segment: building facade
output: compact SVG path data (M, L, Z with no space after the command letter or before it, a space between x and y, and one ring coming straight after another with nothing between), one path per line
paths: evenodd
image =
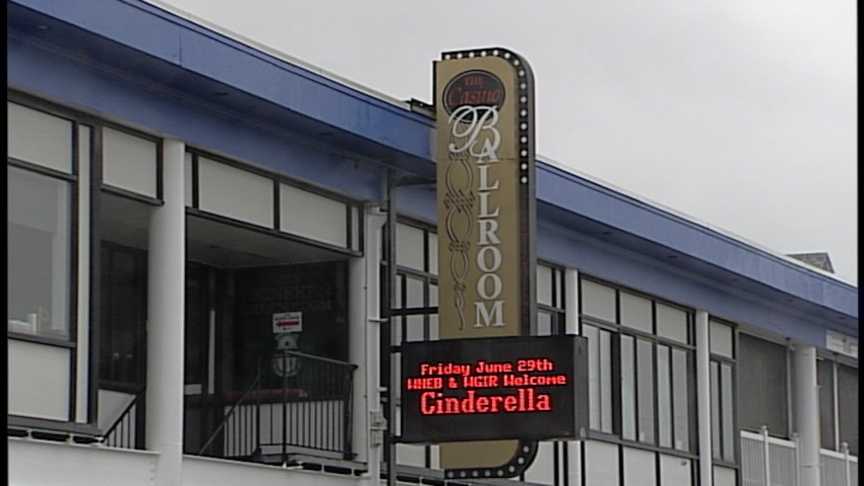
M391 99L178 12L138 0L72 1L12 0L7 2L8 403L8 442L11 484L376 484L381 479L388 380L381 364L391 324L399 341L436 340L437 315L409 312L389 320L383 293L388 210L397 219L394 244L396 270L394 310L438 306L435 184L400 185L389 193L393 181L435 179L434 118L426 104ZM533 464L517 482L547 485L856 486L858 465L858 289L831 274L763 248L539 157L537 163L537 335L578 334L589 339L589 441L544 441ZM400 483L444 484L436 446L398 445L395 462Z

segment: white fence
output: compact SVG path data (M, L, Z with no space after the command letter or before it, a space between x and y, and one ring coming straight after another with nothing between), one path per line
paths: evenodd
M798 475L799 467L799 458L796 436L791 441L772 437L767 434L767 429L763 429L762 433L758 434L745 431L741 431L741 468L742 486L809 486L800 483ZM848 454L848 448L844 445L844 454L822 449L820 453L821 486L858 486L858 458Z

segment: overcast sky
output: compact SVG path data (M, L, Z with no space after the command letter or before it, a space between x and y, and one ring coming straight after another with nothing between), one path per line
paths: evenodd
M838 275L857 284L857 141L856 6L853 0L763 0L547 1L406 1L162 0L167 3L295 57L394 97L431 102L431 65L443 50L502 45L522 54L532 65L536 80L538 153L780 252L829 251Z

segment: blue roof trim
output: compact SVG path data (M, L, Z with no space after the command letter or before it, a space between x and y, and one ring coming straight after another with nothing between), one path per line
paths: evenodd
M260 51L174 15L147 3L135 0L120 0L96 2L85 0L10 0L16 3L185 69L241 90L300 114L415 157L430 159L431 147L429 132L434 123L422 115L403 109Z
M589 218L664 246L671 250L692 256L792 295L853 317L858 318L858 292L856 287L783 260L776 256L648 204L547 164L538 164L538 193L543 202Z

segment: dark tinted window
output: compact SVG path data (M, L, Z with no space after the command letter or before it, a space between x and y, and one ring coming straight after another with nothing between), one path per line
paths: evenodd
M858 369L838 364L837 369L837 391L840 441L848 443L851 455L858 455L859 433L858 408Z
M819 388L819 411L821 442L821 448L836 450L834 420L833 367L833 361L817 360L817 380Z
M769 434L788 438L788 420L786 347L750 336L740 334L740 353L738 358L740 395L739 397L740 425L743 429L758 431L764 425L768 426Z

